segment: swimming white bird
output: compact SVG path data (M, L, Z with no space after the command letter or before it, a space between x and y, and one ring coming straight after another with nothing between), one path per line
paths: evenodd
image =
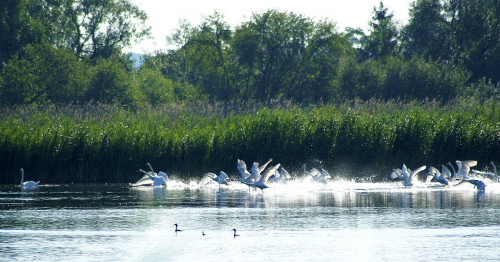
M278 164L266 170L263 175L262 175L258 181L255 182L250 186L260 188L263 193L263 189L268 188L268 187L266 184L269 178L280 166L280 164ZM254 174L252 171L252 176L254 176Z
M480 175L490 177L490 179L496 180L500 180L500 176L499 178L496 167L492 161L490 164L492 167L492 172L488 172L480 171L472 169L471 172L477 175Z
M236 229L233 229L234 233L234 238L236 238L236 237L241 235L237 234L236 233Z
M33 189L39 186L40 181L36 182L32 181L28 181L24 182L24 170L22 167L20 171L21 172L21 176L22 175L20 184L21 188L26 189Z
M175 226L175 231L176 233L181 231L183 230L178 229L178 224L174 224Z
M405 164L403 164L403 166L401 169L401 174L403 181L403 185L406 186L413 186L415 178L416 175L420 172L426 169L426 167L425 165L420 167L413 171L412 171L405 166Z
M477 188L478 191L485 191L486 185L483 181L475 179L465 179L456 185L457 186L463 183L467 182L473 184L475 188Z

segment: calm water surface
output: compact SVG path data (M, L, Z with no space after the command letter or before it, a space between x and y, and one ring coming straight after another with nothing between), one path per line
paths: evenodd
M167 188L129 188L126 184L96 185L47 185L33 191L21 191L19 186L0 186L0 261L254 261L258 260L289 261L498 261L500 257L500 184L489 183L485 193L478 193L470 184L448 189L437 186L420 186L405 188L399 183L372 183L332 182L327 185L296 182L285 185L276 185L265 191L249 191L245 186L237 184L221 188L217 186L199 187L195 184L172 181ZM175 234L175 222L184 231ZM233 228L237 229L238 237L233 237Z

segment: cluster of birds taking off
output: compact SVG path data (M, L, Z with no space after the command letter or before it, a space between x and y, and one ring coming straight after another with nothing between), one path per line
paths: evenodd
M242 179L231 179L223 170L218 174L207 172L198 184L205 185L213 181L221 185L228 185L232 182L238 182L248 186L249 188L261 189L261 191L269 187L267 182L280 183L287 183L292 177L279 163L268 168L266 167L272 162L272 158L262 165L257 162L254 162L249 172L246 163L238 158L237 167ZM471 169L477 165L477 161L473 160L460 161L455 161L457 168L449 162L445 165L441 165L441 171L433 166L429 166L425 179L425 183L433 182L437 182L446 187L456 186L465 183L471 183L476 188L481 191L485 191L486 185L479 177L486 177L494 181L500 181L496 168L493 162L490 163L492 169L488 171L482 171ZM144 175L136 182L129 185L132 187L143 186L167 186L168 177L166 173L161 171L157 173L153 170L151 164L146 163L150 170L149 172L139 169L138 172ZM397 179L402 180L405 187L410 187L414 185L417 180L417 175L428 168L424 165L412 171L403 164L402 168L393 169L390 175L391 179ZM322 168L319 169L313 168L308 172L303 164L303 175L302 179L326 184L331 178L330 174ZM22 189L34 189L38 187L40 182L28 181L24 181L25 174L21 167L21 181L20 185Z
M425 178L425 184L434 181L439 183L446 187L456 186L465 183L471 183L480 191L484 191L487 185L477 177L486 177L495 181L500 181L496 168L493 162L490 163L492 170L488 172L471 169L477 165L477 161L473 160L462 161L458 160L456 162L457 169L455 169L454 165L449 162L445 165L441 165L441 171L432 166L429 167ZM404 186L413 186L417 179L418 173L427 169L425 165L415 169L413 171L407 168L404 163L401 169L397 168L393 170L390 176L393 179L398 179L402 180ZM451 167L451 171L449 170L447 166Z
M279 163L268 168L267 167L272 162L272 158L262 165L255 161L249 171L245 162L238 159L237 168L241 176L241 179L231 179L224 171L220 171L219 175L210 172L205 174L199 183L201 185L205 185L213 181L220 185L228 185L232 182L238 182L248 186L249 188L261 189L262 191L268 187L269 189L268 182L279 183L285 183L292 178L290 174ZM166 185L168 177L164 172L156 173L154 171L150 164L148 162L147 166L151 169L149 173L141 169L137 171L146 174L135 183L129 185L133 187L142 186L149 186ZM324 183L326 184L331 177L327 171L322 168L320 170L313 168L307 172L304 164L304 179L309 179L312 181Z
M230 178L224 171L220 171L219 175L210 172L205 174L199 183L200 185L204 185L215 182L219 185L229 185L233 182L241 183L251 188L259 189L263 190L269 187L269 183L285 183L292 179L291 175L279 164L268 167L272 160L270 159L262 165L255 161L249 171L246 164L243 160L237 159L237 168L242 178L234 179ZM476 188L481 191L485 191L486 185L479 177L487 177L492 180L496 181L500 181L496 168L493 162L490 163L492 169L488 171L480 171L471 168L477 165L477 161L473 160L460 161L455 161L457 168L449 162L445 165L441 165L441 171L433 166L429 167L425 179L425 183L436 182L441 184L446 187L456 186L463 183L471 183ZM425 165L418 168L412 171L403 164L402 168L395 168L390 175L391 179L398 179L402 180L405 187L412 187L418 179L417 175L428 168ZM155 173L150 164L147 164L151 171L147 172L141 169L137 171L145 174L138 182L129 185L133 186L150 185L166 185L168 178L164 172ZM303 164L303 172L302 179L326 184L331 178L330 174L322 168L318 169L312 167L308 172Z

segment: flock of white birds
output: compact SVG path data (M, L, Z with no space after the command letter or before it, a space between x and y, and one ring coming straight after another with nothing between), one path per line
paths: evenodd
M461 161L455 161L457 168L449 162L445 165L442 165L440 170L432 166L428 168L424 165L413 170L408 169L405 164L400 168L394 169L390 175L391 179L396 180L402 180L404 187L412 187L416 182L421 183L439 183L446 187L450 187L459 185L463 183L471 183L476 188L481 191L485 191L486 185L481 178L487 178L493 181L500 181L494 162L490 163L492 169L485 169L488 171L481 171L471 168L477 166L477 161L473 160ZM237 168L241 177L237 179L230 178L228 174L221 170L218 175L210 172L205 174L198 184L202 186L212 183L229 186L232 183L240 183L252 188L264 190L272 183L286 183L292 179L291 175L279 164L268 167L272 160L270 159L262 165L257 162L252 163L252 168L248 169L246 163L242 160L238 159L237 164ZM162 186L167 184L168 176L162 172L156 174L149 163L150 173L140 169L139 172L146 174L138 181L129 185L133 187L140 186ZM302 179L311 182L315 182L327 184L331 177L329 173L322 168L318 169L312 167L308 172L304 164ZM425 177L421 180L418 174L427 169Z
M441 171L433 166L429 167L425 177L425 184L434 181L439 183L446 187L450 187L459 185L463 183L472 183L479 191L485 191L486 185L481 178L487 178L494 181L500 181L496 168L496 167L492 161L490 164L492 168L489 172L471 169L477 165L477 160L469 160L463 161L457 160L456 162L457 169L449 162L445 165L441 165ZM391 179L399 179L403 181L403 185L408 187L413 186L417 179L419 173L427 169L425 165L417 168L413 171L407 168L405 164L404 163L401 169L394 169L390 175ZM451 172L447 166L451 167Z
M427 183L433 182L442 184L445 187L451 187L459 185L463 183L471 183L480 191L484 191L486 187L483 178L489 179L493 181L500 181L496 167L493 162L490 163L491 169L484 169L487 171L481 171L471 168L477 166L477 161L473 160L455 161L457 168L449 162L445 165L441 165L441 171L431 165L428 169L425 165L412 170L408 169L404 163L402 168L393 169L389 177L394 180L402 180L404 187L412 187L417 181ZM272 161L270 158L265 164L261 165L255 161L249 171L246 164L243 160L238 159L237 163L237 167L242 179L231 179L224 171L220 171L219 175L210 172L205 174L199 183L202 186L211 183L216 183L220 186L236 182L246 185L251 189L252 188L264 190L269 187L269 183L286 183L293 178L279 163L267 168ZM139 169L138 172L144 174L137 182L129 184L130 187L151 186L166 186L168 181L168 175L161 171L156 173L151 166L148 162L149 172ZM318 169L312 167L308 172L304 164L302 179L312 182L327 184L331 177L329 173L322 168ZM21 167L21 181L20 185L22 189L34 189L38 187L40 182L28 181L24 181L24 171ZM418 179L419 174L427 168L424 179Z
M269 188L268 183L286 183L292 178L289 172L282 167L279 163L268 168L268 165L273 161L270 158L265 164L261 165L255 161L249 171L245 162L238 159L237 164L237 168L241 176L241 179L232 179L222 170L218 175L211 172L205 174L199 183L202 186L212 183L216 183L219 185L229 185L232 183L240 183L246 185L250 188L261 189L262 191L267 188ZM136 182L129 185L132 187L145 186L162 186L167 185L168 177L164 172L156 173L148 162L147 166L151 169L149 173L141 169L137 171L146 174ZM331 177L329 173L322 168L320 170L313 168L308 171L307 172L304 165L304 174L303 179L326 184Z

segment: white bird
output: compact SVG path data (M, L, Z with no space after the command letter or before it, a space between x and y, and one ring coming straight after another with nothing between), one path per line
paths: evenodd
M492 172L488 172L480 171L472 169L471 172L477 175L480 175L487 176L494 180L500 180L500 176L499 178L496 167L492 161L490 164L492 167Z
M451 165L451 162L449 162L445 165L449 165L451 167L452 171L452 176L450 177L454 178L456 177L457 173L452 163Z
M391 179L394 179L392 180L399 178L399 179L403 179L402 177L402 173L401 169L397 168L395 170L394 168L390 175Z
M241 182L249 186L251 186L255 183L261 179L261 174L272 160L271 158L263 165L261 166L260 167L258 162L254 162L251 169L251 175L249 176L245 179L241 180Z
M278 164L266 170L259 180L250 185L250 186L260 188L262 191L263 193L263 189L268 188L268 187L266 184L269 178L280 166L280 164ZM252 176L254 176L254 175L252 172Z
M22 167L21 170L20 169L22 175L20 184L21 188L26 189L33 189L39 186L40 181L36 182L32 181L28 181L24 182L24 170Z
M468 160L462 161L456 160L455 163L457 164L457 168L456 172L455 169L451 163L449 161L448 164L452 167L453 171L453 177L456 179L468 179L468 176L470 172L470 168L475 166L477 165L477 161L473 160Z
M401 170L401 174L403 181L403 185L406 186L413 186L415 178L416 175L420 172L426 169L426 167L425 165L420 167L413 171L412 171L405 166L405 164L403 164L403 166Z
M136 172L139 172L144 173L144 176L135 183L134 184L130 184L131 187L142 186L159 186L166 185L168 180L168 178L167 174L161 171L158 173L154 172L153 168L152 167L148 162L147 164L151 171L149 172L143 171L145 170L140 169Z
M149 167L151 171L153 177L154 176L159 176L164 178L164 180L168 180L168 178L167 174L161 171L158 173L154 172L154 171L150 163L147 163L147 164Z
M473 160L459 161L458 160L454 162L456 162L458 167L457 173L457 177L460 179L468 179L471 167L473 167L477 165L477 161Z
M245 180L251 176L251 174L247 169L246 163L242 160L238 159L237 166L237 168L239 172L241 175L242 179L239 181L243 181Z
M211 179L219 184L219 187L222 183L223 184L229 185L229 178L227 174L225 172L221 171L220 172L219 176L213 173L206 173L205 176L211 178Z
M429 172L428 170L427 178L434 178L434 180L446 186L450 185L446 177L446 172L447 168L443 165L442 166L442 172L440 172L437 168L433 167L434 166L429 167ZM427 179L426 182L428 182ZM449 173L449 170L448 171Z
M144 173L144 174L138 181L134 183L130 183L129 186L133 187L142 186L152 186L153 182L150 177L148 173L148 172L145 171L141 169L140 169L136 172Z
M307 179L312 179L312 181L318 182L326 184L328 179L332 178L331 177L327 171L322 168L321 167L321 171L315 168L312 168L310 172L305 171L305 164L304 167L304 178Z
M329 173L325 170L322 167L319 175L320 176L314 177L315 181L320 182L326 184L331 177Z
M282 167L278 170L275 170L274 175L274 179L273 177L272 182L281 183L287 183L287 180L291 179L291 177L289 173Z
M467 182L473 184L475 188L480 191L485 191L486 185L483 181L474 179L465 179L456 185L457 186L463 183Z

